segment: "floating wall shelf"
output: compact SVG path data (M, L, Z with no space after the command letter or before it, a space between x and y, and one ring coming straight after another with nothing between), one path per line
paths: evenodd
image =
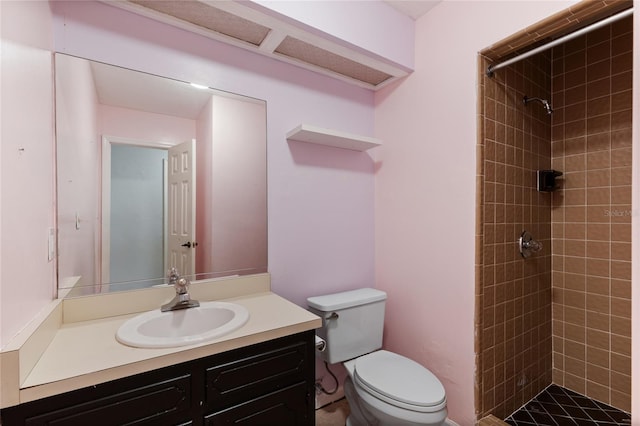
M317 72L372 90L377 90L391 82L399 79L412 72L412 65L400 63L393 59L381 56L363 47L359 47L285 15L259 1L213 1L209 0L167 1L131 0L125 1L99 0L105 3L219 41ZM386 35L385 42L400 43L404 36L390 37Z
M382 141L375 138L350 134L343 132L337 131L305 124L301 124L287 133L286 139L302 142L311 143L340 148L358 151L364 151L381 145Z

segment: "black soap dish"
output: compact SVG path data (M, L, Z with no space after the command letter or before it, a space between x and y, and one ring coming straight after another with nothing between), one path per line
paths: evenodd
M564 173L554 170L537 170L537 190L541 192L552 192L559 188L556 178L562 175Z

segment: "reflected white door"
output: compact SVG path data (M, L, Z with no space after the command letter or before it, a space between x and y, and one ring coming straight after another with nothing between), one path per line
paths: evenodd
M195 271L195 252L197 244L194 240L195 236L195 201L195 139L170 148L168 158L168 233L167 268L176 267L180 275L193 275Z

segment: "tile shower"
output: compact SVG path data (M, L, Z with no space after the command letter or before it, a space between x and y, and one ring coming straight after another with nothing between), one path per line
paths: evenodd
M478 417L491 414L504 419L553 383L627 412L631 409L631 108L632 17L629 17L505 68L488 77L483 74L491 62L483 56L479 61L480 83L478 166L478 185L476 295L477 362L476 403ZM563 172L559 189L553 192L537 192L535 170L554 169ZM525 260L518 254L516 240L525 229L544 245L542 251ZM522 102L525 95L549 100L554 111L550 116L540 104Z

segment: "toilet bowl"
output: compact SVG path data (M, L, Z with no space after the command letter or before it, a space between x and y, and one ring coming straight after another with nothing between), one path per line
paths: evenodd
M445 390L440 381L426 368L414 361L393 352L381 350L386 293L375 289L364 288L345 292L307 298L307 302L310 310L323 318L323 325L317 332L318 336L326 341L326 349L319 355L329 364L342 363L349 374L343 387L351 411L346 424L352 426L433 426L445 424L447 414Z
M395 353L384 350L380 350L343 363L348 373L348 377L344 384L344 390L351 409L347 425L352 426L368 426L372 425L389 426L440 425L444 423L447 415L445 390L441 383L430 371L414 361Z

